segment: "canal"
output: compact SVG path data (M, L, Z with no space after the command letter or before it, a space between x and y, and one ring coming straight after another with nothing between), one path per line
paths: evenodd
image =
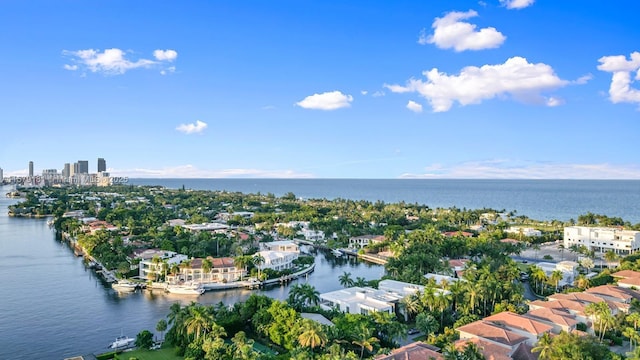
M306 282L314 286L320 293L341 289L338 277L345 272L350 272L353 279L362 277L368 280L380 278L384 272L383 266L361 262L352 258L336 258L331 252L306 248L315 258L315 271L286 285L257 290L238 289L225 291L207 292L198 298L151 293L144 291L121 295L114 291L93 272L84 265L82 258L76 257L67 244L56 240L54 232L47 226L45 219L12 218L7 215L7 207L18 200L5 198L10 187L0 187L0 350L0 358L15 359L61 359L72 356L107 351L107 345L122 333L131 337L145 329L155 332L156 323L168 314L170 305L176 302L187 304L194 300L207 305L222 302L228 305L244 300L253 293L262 294L278 299L285 299L292 284Z

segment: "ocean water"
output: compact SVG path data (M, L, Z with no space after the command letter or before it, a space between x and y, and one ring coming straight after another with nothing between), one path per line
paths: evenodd
M130 179L130 184L145 185L160 185L175 189L183 187L200 190L222 190L247 193L271 193L279 197L290 192L301 198L319 198L334 199L338 198L373 201L418 203L434 208L444 208L453 207L472 209L490 208L499 210L516 211L518 215L524 215L537 220L554 220L568 221L588 212L621 218L634 224L640 223L640 181L636 180L465 180L373 179L369 180L357 179Z

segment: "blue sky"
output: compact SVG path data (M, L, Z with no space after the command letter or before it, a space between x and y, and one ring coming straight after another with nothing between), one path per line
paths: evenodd
M0 165L6 175L25 175L28 161L34 160L36 172L79 160L90 160L90 171L96 171L96 159L103 156L112 175L139 177L400 178L473 178L640 179L638 136L640 132L640 32L637 0L599 1L503 0L467 1L161 1L33 1L5 0L0 3L1 58L0 77Z

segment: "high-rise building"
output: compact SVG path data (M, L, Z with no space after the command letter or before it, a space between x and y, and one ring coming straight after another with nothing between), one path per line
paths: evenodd
M88 174L89 172L89 168L88 161L84 160L80 160L77 162L78 166L78 173L81 174Z
M70 177L71 177L79 173L78 163L76 162L72 164L71 163L70 172Z
M3 180L3 170L4 169L0 168L0 184L2 184Z
M100 173L106 171L106 162L104 158L98 158L97 163L97 172Z
M63 178L69 178L71 175L71 168L70 163L65 163L63 168L62 173Z
M34 175L34 165L33 161L29 161L28 166L28 175L29 177L33 177Z

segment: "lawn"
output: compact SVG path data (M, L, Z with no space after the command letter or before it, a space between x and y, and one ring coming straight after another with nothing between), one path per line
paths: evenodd
M167 348L163 348L156 350L148 350L140 349L128 352L123 352L117 355L114 359L123 360L128 360L134 358L138 360L183 360L184 358L180 356L175 355L175 348L171 347Z

